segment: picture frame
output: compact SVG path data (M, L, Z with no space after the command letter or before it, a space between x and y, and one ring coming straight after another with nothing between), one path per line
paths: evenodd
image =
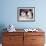
M20 22L34 22L35 20L35 7L18 7L17 10L17 21Z

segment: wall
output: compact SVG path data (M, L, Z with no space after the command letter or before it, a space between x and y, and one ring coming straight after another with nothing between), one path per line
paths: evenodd
M29 28L33 27L34 28L39 27L46 28L46 20L45 22L46 18L46 7L45 3L46 5L46 0L0 0L1 8L0 23L1 26L1 24L6 26L10 24L12 24L17 28L28 28L31 27ZM35 22L17 22L17 7L35 7Z

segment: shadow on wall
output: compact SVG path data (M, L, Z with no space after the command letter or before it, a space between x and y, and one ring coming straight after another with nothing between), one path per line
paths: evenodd
M2 36L4 35L1 33L7 31L3 29L6 28L4 24L0 24L0 43L2 43Z

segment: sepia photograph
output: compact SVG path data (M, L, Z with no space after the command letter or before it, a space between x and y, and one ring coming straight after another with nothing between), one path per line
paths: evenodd
M17 12L17 19L18 21L22 21L23 23L23 21L27 22L30 21L28 22L35 21L35 8L33 7L18 7Z

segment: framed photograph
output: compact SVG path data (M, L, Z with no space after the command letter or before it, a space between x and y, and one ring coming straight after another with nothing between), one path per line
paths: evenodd
M17 21L20 22L30 22L35 21L35 7L18 7L17 10Z

